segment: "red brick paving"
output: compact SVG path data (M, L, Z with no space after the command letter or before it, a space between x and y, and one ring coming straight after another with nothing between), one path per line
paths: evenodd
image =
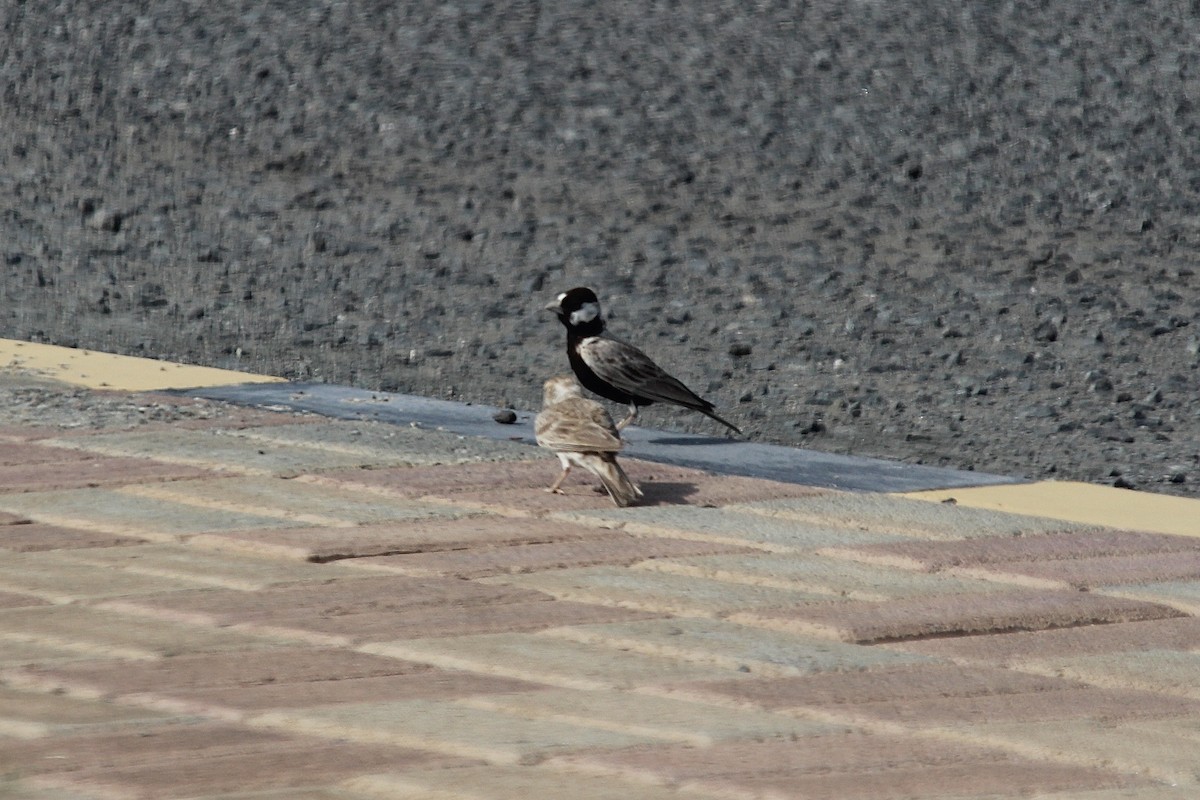
M709 476L701 474L684 479L643 481L639 484L644 494L637 505L644 507L682 505L705 507L717 507L738 503L811 496L822 492L813 488L769 481L727 476ZM614 504L595 481L564 483L562 495L552 495L543 490L553 477L545 483L530 487L517 486L504 489L476 490L472 492L432 490L427 496L440 498L448 502L509 514L525 516L539 516L557 512L615 508Z
M4 591L0 591L0 609L23 608L48 605L51 605L51 602L29 595Z
M459 503L468 502L482 508L495 508L530 516L559 511L614 507L604 491L597 491L598 481L581 470L574 470L563 485L565 497L543 492L561 472L557 460L546 458L534 461L452 465L420 468L408 467L373 470L349 470L306 476L302 479L329 485L353 486L408 497L435 496ZM782 498L811 496L822 492L805 486L729 476L713 476L701 471L627 459L621 461L631 478L640 485L644 493L643 505L677 504L716 505Z
M186 590L157 595L142 595L100 604L107 609L209 626L227 626L321 644L348 645L371 641L512 631L529 631L564 625L615 622L649 618L655 615L624 609L559 601L537 591L481 584L449 578L417 578L397 576L371 577L316 585L309 584L248 592L233 590Z
M0 549L18 552L33 552L66 549L75 549L120 546L144 543L144 540L138 538L38 523L0 526Z
M493 489L497 487L508 489L543 487L549 486L558 474L557 462L544 461L460 464L428 467L402 467L366 470L360 469L330 471L303 476L298 480L309 481L331 486L352 486L412 498L433 494L449 494Z
M1016 665L1031 660L1064 656L1084 656L1157 649L1190 651L1200 647L1200 618L1192 617L1172 618L1029 632L1013 632L989 636L955 637L896 643L887 647L966 663L974 662L1002 665Z
M594 530L589 538L570 541L527 544L504 547L480 547L460 550L383 556L355 559L352 564L409 575L435 575L468 578L605 564L628 565L647 559L711 555L726 553L750 552L749 548L662 537L637 537L627 534Z
M1146 785L1147 781L1104 770L1035 762L995 749L913 737L849 734L812 737L801 741L730 742L699 749L670 745L564 757L559 761L631 779L744 797L810 798L814 800L896 800L908 798L1000 796L1017 797L1064 789L1082 790Z
M1133 720L1178 717L1194 717L1200 713L1200 702L1135 690L1116 690L1090 687L970 697L948 696L918 700L902 699L821 709L849 719L898 723L913 727L933 728L1018 722L1029 723L1047 723L1080 719L1108 725Z
M59 462L75 462L98 457L90 454L84 454L72 449L27 443L9 443L0 441L0 467L36 465Z
M1160 605L1079 592L1030 590L984 593L972 596L968 603L962 595L919 596L879 602L853 601L803 605L791 608L757 610L734 619L777 629L827 636L849 642L862 643L967 634L1002 633L1015 630L1037 630L1080 625L1092 625L1180 616L1180 612Z
M73 695L117 699L137 705L234 719L256 711L346 703L449 698L539 689L540 685L513 679L431 667L423 664L338 649L289 648L228 653L188 655L135 663L93 661L22 670L23 679Z
M215 476L215 472L198 468L166 463L149 459L99 456L79 453L74 460L37 463L29 465L14 465L0 466L0 492L24 492L109 486L166 481Z
M559 626L616 623L657 617L654 613L550 599L544 600L468 606L425 607L392 614L360 614L347 621L335 619L301 619L287 621L297 629L329 635L348 634L351 641L358 642L510 632L531 632Z
M431 727L424 751L391 745L396 730L358 725L359 743L344 742L345 725L322 726L322 718L382 706L488 721L588 743L617 735L649 743L636 747L591 744L527 769L562 775L563 793L571 792L571 770L583 769L717 799L896 800L900 798L1007 798L1112 789L1136 793L1177 775L1169 763L1078 748L1055 725L1091 724L1134 737L1137 725L1156 724L1191 741L1200 700L1123 686L1112 670L1104 687L1053 676L1056 660L1151 650L1190 654L1200 649L1200 620L1164 606L1064 588L1197 578L1200 539L1101 529L944 541L921 537L854 547L855 519L829 553L897 569L968 571L991 579L990 591L915 596L886 602L847 601L855 585L827 600L756 610L719 623L555 599L505 583L507 575L602 565L651 590L663 574L628 567L644 559L694 558L742 550L689 537L641 537L551 519L556 512L593 508L636 519L637 509L618 512L588 474L573 474L562 497L542 491L559 473L551 454L530 448L528 461L318 472L296 480L475 507L475 515L356 526L348 513L345 527L213 531L185 542L253 571L260 559L292 560L305 581L250 590L191 588L160 576L153 592L96 575L108 591L56 607L16 591L0 595L0 649L10 647L0 677L8 692L60 692L91 711L44 726L17 709L0 709L0 734L10 735L0 753L0 795L13 778L78 794L150 799L269 792L277 798L379 773L393 775L480 763L441 755L471 732ZM526 719L544 685L492 660L507 652L515 663L555 660L546 673L568 677L575 658L590 683L627 686L630 658L645 680L702 718L733 704L801 721L818 733L793 739L746 736L704 747L656 743L652 728L624 730L616 718ZM38 442L133 428L238 429L329 420L214 405L213 417L85 429L0 427L0 492L159 482L213 474L149 459L108 458ZM731 477L625 459L626 470L644 487L646 504L710 507L815 494L808 487ZM0 550L19 552L39 569L65 569L52 551L132 545L139 539L40 524L0 511ZM96 709L155 709L169 720L99 730ZM819 663L838 639L837 670L774 679L754 665ZM402 653L414 638L408 657L472 667L463 671L354 650L359 647ZM135 402L193 404L175 396L128 395ZM487 697L517 692L530 697L511 704L488 702ZM978 745L997 727L1005 748ZM672 647L673 625L692 646ZM346 565L361 567L361 577L347 577Z
M395 554L449 551L484 547L571 541L594 536L595 528L550 520L516 520L486 516L430 518L373 525L333 528L313 527L294 529L262 529L205 534L192 538L189 543L202 547L319 562Z
M97 434L134 431L147 432L172 429L205 430L213 429L238 430L246 428L322 422L325 418L313 415L293 414L238 407L206 401L188 402L188 398L166 397L162 402L173 406L209 405L213 408L211 416L183 417L169 420L133 419L100 427L86 426L26 425L0 425L0 442L11 443L40 442L49 439L69 440L83 438Z
M1012 797L1042 796L1049 792L1077 790L1083 787L1098 789L1138 787L1148 782L1099 770L1029 761L1024 763L993 763L940 766L921 765L910 769L890 769L872 774L794 775L787 773L749 776L741 780L709 779L697 783L697 788L719 791L726 789L734 796L753 795L801 800L894 800L947 797L957 799L968 796L997 798L1004 793Z
M336 648L288 648L180 655L158 660L132 663L108 659L42 667L30 667L24 672L74 692L93 692L105 697L114 697L138 692L191 691L235 686L254 687L265 685L300 685L327 680L332 672L343 678L365 678L403 675L431 670L426 665Z
M267 624L277 620L310 617L315 619L348 617L355 614L404 611L422 607L477 606L511 602L549 600L547 596L535 591L442 578L419 578L392 576L371 576L366 574L363 578L345 579L314 585L309 584L267 588L257 591L191 589L167 593L135 596L123 601L129 607L142 609L149 614L218 626L249 622Z
M1052 561L1013 561L976 569L975 574L989 573L1001 579L1008 577L1014 581L1029 580L1041 585L1075 589L1085 589L1114 584L1127 584L1200 579L1200 549L1181 552L1160 552L1099 558L1082 558Z
M845 672L688 684L674 688L680 693L716 697L771 710L812 706L848 705L902 700L911 702L950 697L961 699L985 696L1031 693L1085 687L1081 682L994 668L972 668L950 664L917 664L907 666L867 671Z
M0 751L0 769L16 778L41 777L37 783L81 791L117 792L123 796L147 800L256 790L283 789L336 781L345 776L396 769L463 765L469 761L394 747L332 741L253 730L232 725L206 724L165 727L129 733L9 742Z
M1107 529L1089 531L1009 537L986 537L952 541L906 540L847 548L842 553L870 562L934 572L953 567L988 565L1017 561L1052 561L1162 553L1200 553L1200 538Z

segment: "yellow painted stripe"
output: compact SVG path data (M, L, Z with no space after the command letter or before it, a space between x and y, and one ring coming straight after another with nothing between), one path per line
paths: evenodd
M937 502L952 498L960 505L1118 528L1200 537L1200 500L1073 482L1043 482L909 493L907 497Z
M16 370L86 388L139 391L191 388L249 383L279 382L284 379L270 376L142 358L123 356L65 347L0 339L0 370Z

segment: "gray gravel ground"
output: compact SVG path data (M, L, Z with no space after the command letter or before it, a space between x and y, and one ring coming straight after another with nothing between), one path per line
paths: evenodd
M1200 235L1200 10L1179 2L732 2L280 2L73 2L0 4L0 264L3 296L0 335L433 396L537 408L543 378L566 370L561 328L540 308L562 289L591 284L606 303L612 333L640 344L757 440L1033 477L1077 479L1200 495L1200 282L1194 262ZM717 433L716 424L698 415L652 407L642 423Z

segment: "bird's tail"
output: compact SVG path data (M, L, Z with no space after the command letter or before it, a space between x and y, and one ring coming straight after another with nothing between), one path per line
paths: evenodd
M617 461L615 455L607 454L607 457L603 458L601 467L597 470L597 474L608 493L618 507L625 507L630 505L643 495L639 487L631 480Z
M741 436L742 432L739 428L718 415L713 411L711 409L699 408L700 411L709 417L724 425L738 435Z

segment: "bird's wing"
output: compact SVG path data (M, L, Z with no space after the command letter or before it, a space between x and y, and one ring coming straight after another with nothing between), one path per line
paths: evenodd
M618 452L623 444L607 411L600 404L585 398L570 398L559 403L546 407L535 417L535 434L538 444L555 451L572 452Z
M595 336L581 340L577 348L580 356L585 363L596 375L629 395L655 401L673 403L698 410L712 410L712 405L697 395L681 382L666 372L639 349L627 343L607 337Z

